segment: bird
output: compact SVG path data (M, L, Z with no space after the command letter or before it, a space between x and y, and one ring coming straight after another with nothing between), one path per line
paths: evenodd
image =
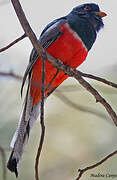
M82 64L85 60L97 37L98 32L104 27L104 24L102 18L107 15L105 12L101 11L98 5L94 3L87 3L74 7L68 15L56 19L47 25L40 35L39 40L40 45L45 49L45 51L55 58L61 60L62 63L75 69ZM7 164L7 167L10 171L15 173L16 177L18 176L18 172L20 160L21 160L24 149L29 137L30 131L32 128L39 115L40 109L41 94L42 80L42 60L37 52L34 47L30 55L29 63L24 74L21 90L22 94L23 89L26 79L28 79L28 84L27 91L24 102L20 119L15 133L11 142L12 151ZM49 61L45 60L45 90L44 95L45 101L49 95L65 80L69 77L66 73L58 69L52 65Z

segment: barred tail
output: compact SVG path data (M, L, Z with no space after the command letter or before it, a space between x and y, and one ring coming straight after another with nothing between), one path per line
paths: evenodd
M30 95L29 94L29 90L28 90L24 105L22 114L20 120L18 124L18 127L15 133L11 142L12 151L8 162L7 166L10 171L15 173L17 178L18 174L18 169L19 165L24 149L25 146L27 142L29 137L30 131L32 129L33 125L37 119L39 114L40 108L40 102L32 106L32 99Z

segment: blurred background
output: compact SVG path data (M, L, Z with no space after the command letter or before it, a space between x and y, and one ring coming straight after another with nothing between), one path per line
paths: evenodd
M76 80L69 78L48 98L45 107L45 113L46 135L40 161L40 175L41 179L45 180L49 179L54 180L68 180L75 179L78 173L78 169L91 165L102 159L104 157L117 148L117 129L102 105L96 103L94 97L79 85ZM22 0L21 3L28 19L38 38L44 26L54 19L66 15L75 6L87 2L93 2L98 3L101 9L109 15L103 19L105 26L98 35L97 40L90 52L86 60L78 69L86 73L90 73L117 83L117 60L116 31L117 27L116 14L117 1L113 0L109 1L105 0L96 0L98 1L84 0L61 0L57 1L53 0L49 1L29 0ZM20 96L21 81L8 77L0 76L0 146L5 149L6 157L7 161L10 153L10 143L18 122L23 102ZM0 54L0 71L8 72L11 71L22 76L28 63L32 46L28 38L26 38L6 51ZM8 0L0 0L0 48L5 46L23 34L23 32L10 1ZM30 135L30 139L23 156L20 166L18 180L27 179L34 180L34 168L35 158L39 142L40 134L40 125L38 119ZM82 179L84 180L97 179L95 178L91 178L91 174L117 174L117 156L115 156L102 165L85 173ZM117 113L117 90L113 88L95 81L89 81L110 104ZM7 180L15 180L15 175L7 171ZM0 179L2 180L2 159L0 155ZM106 177L98 178L101 180L107 179ZM26 88L24 94L25 97Z

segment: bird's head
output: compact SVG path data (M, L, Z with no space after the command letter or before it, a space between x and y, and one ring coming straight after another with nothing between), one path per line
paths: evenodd
M107 14L101 11L100 10L98 5L93 3L86 3L88 4L83 4L74 8L73 9L71 13L79 16L79 17L87 19L93 26L96 32L97 32L104 26L102 18L106 16Z

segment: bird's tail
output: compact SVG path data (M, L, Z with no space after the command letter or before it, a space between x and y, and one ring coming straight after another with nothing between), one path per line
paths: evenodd
M28 140L31 128L32 128L34 123L37 119L39 114L40 108L40 102L32 106L32 99L29 92L29 87L26 96L24 105L20 120L16 131L12 139L11 144L12 152L9 159L7 166L10 171L15 173L17 178L18 174L18 171L19 163L21 159L24 148Z

